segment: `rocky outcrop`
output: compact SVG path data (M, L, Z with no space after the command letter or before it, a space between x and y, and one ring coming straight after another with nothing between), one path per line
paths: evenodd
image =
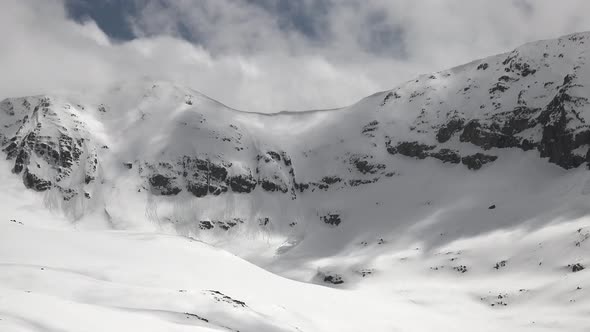
M232 169L232 164L218 157L215 162L205 157L184 156L175 161L154 163L156 164L146 163L142 169L141 173L147 173L152 192L157 195L175 195L184 190L199 198L209 195L221 195L230 191L235 193L246 194L251 192L259 186L262 190L273 193L286 193L290 191L295 192L294 172L291 159L285 152L270 151L266 154L257 156L257 166L254 173L247 167L242 166L238 173Z
M28 188L38 191L46 191L54 188L63 194L65 202L79 194L86 193L85 185L89 185L97 178L98 170L98 152L91 139L86 133L86 124L78 119L77 111L70 105L54 105L52 100L47 97L31 97L3 101L0 105L0 115L2 115L3 128L0 132L0 140L3 144L2 150L6 153L7 159L13 161L12 172L16 174L22 174L23 184Z
M460 136L460 142L468 142L487 150L488 150L494 147L500 148L520 147L520 141L517 137L503 134L498 126L495 124L489 127L481 125L479 121L473 120L466 124Z
M23 181L26 188L28 188L32 189L36 191L44 191L50 189L52 185L51 181L42 179L37 176L34 174L30 173L27 168L24 172L23 177Z
M353 155L350 159L350 163L354 166L356 170L363 174L375 174L380 171L386 169L386 165L381 163L375 163L370 161L371 157L366 155L363 156L359 155Z
M419 159L424 159L429 156L429 151L433 150L436 146L432 145L428 145L417 142L401 142L394 146L392 144L390 138L386 143L386 147L387 151L391 154L400 154L405 156L412 157Z
M576 75L567 75L564 79L555 96L539 116L538 121L543 126L541 142L539 142L538 149L542 157L548 157L549 161L567 169L577 167L588 160L588 156L580 156L573 153L574 150L581 146L590 144L590 127L586 124L584 119L578 114L577 109L589 105L588 98L584 97L576 96L571 90L582 85L575 83ZM570 124L578 124L574 127Z
M181 192L183 190L178 187L175 183L176 178L172 178L159 174L157 174L149 178L149 183L151 186L153 193L161 195L175 195Z
M378 128L379 123L377 120L374 120L363 126L361 133L365 136L370 137L375 137L375 132Z
M228 176L227 182L232 192L239 193L249 193L253 191L257 186L257 182L251 174L237 174L239 175Z
M441 143L447 142L454 134L462 129L464 125L464 120L460 118L453 118L439 128L436 137L437 141Z
M457 151L445 148L439 150L438 151L429 153L429 156L440 160L443 162L448 163L457 164L461 162L461 157Z
M494 161L499 157L490 155L486 155L482 153L477 153L475 154L466 156L461 158L461 162L468 167L468 169L474 170L478 170L479 169L484 165Z
M320 218L324 223L329 225L332 226L338 226L342 221L340 215L336 213L329 213L325 215L322 215Z
M310 125L292 132L278 133L272 128L277 118L282 126L295 117L248 115L217 105L213 113L206 105L189 90L166 97L171 92L150 83L146 91L134 91L147 98L140 109L130 111L129 117L140 130L131 135L141 137L145 131L147 143L152 130L160 130L160 121L164 122L153 151L150 146L135 156L118 155L117 139L100 137L87 128L84 120L103 121L106 127L120 120L110 105L102 103L84 105L56 98L38 97L8 99L0 103L0 142L14 173L19 174L27 187L39 191L60 192L65 201L78 198L94 199L93 187L101 185L101 157L107 156L129 176L139 175L144 181L137 191L147 189L155 195L172 196L181 194L198 198L229 194L248 194L257 191L270 195L290 195L291 199L308 192L333 191L372 184L401 173L392 169L395 164L388 155L398 155L420 160L432 157L449 167L464 167L476 171L496 161L502 149L518 149L535 153L549 162L567 169L578 167L590 161L590 127L585 120L590 106L586 84L588 72L584 56L587 52L587 33L533 46L455 68L419 77L392 90L375 94L341 112L304 113L293 122L300 126L310 114ZM179 111L161 118L149 99L157 96ZM328 217L323 221L336 226L337 221ZM567 45L568 52L560 50ZM183 90L175 86L173 91Z
M435 151L434 152L435 146L427 145L417 142L402 142L393 147L389 142L388 152L392 154L398 154L419 159L424 159L428 157L434 158L446 163L456 164L461 163L470 169L477 170L486 164L494 161L498 158L496 156L488 155L481 153L465 156L461 156L458 151L445 148Z

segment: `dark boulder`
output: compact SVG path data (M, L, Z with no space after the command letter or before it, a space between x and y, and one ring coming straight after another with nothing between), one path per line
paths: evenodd
M461 159L462 164L466 165L469 169L476 170L480 169L482 166L486 164L494 161L498 158L497 156L487 155L481 153L477 153L475 154L463 157Z

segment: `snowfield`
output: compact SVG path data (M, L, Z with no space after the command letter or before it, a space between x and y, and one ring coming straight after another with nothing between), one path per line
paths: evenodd
M233 110L193 90L167 82L145 80L125 83L100 91L11 98L0 102L0 141L5 158L0 164L0 331L471 331L590 331L590 124L590 70L585 60L590 48L590 33L580 33L553 40L530 43L512 51L418 78L389 91L379 92L343 109L266 115Z

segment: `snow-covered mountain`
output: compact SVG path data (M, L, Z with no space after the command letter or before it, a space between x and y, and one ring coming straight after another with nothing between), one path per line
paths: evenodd
M281 313L269 308L253 313L254 326L244 314L223 313L212 328L260 331L392 330L419 331L438 326L456 327L453 321L465 309L475 316L465 318L464 325L479 330L552 328L569 331L590 329L588 269L590 262L590 177L587 168L590 157L590 68L586 61L590 46L590 33L579 33L552 40L533 42L511 51L440 72L423 75L392 90L380 92L342 109L264 114L236 111L191 89L168 82L146 80L122 83L103 91L10 98L0 102L0 142L7 159L1 170L6 184L3 234L11 234L2 259L11 262L20 256L19 267L4 266L9 276L0 280L11 291L46 280L39 274L19 282L26 266L45 266L30 255L21 256L19 239L28 236L19 223L50 227L69 227L50 219L71 220L77 227L121 230L133 238L112 240L123 251L138 245L148 252L158 251L141 243L132 232L178 234L221 247L272 272L296 280L331 286L335 291L269 276L253 267L236 268L246 262L226 257L208 247L194 249L182 239L155 235L154 244L188 259L200 253L215 258L233 274L245 273L251 278L267 278L275 295L256 297L227 280L217 284L262 302L289 302L294 310ZM31 238L42 243L43 257L61 266L81 264L55 257L80 241L97 251L104 235L80 234L81 241L67 231L63 235L32 229ZM307 312L313 305L296 301L298 292L335 302L332 309L323 306L313 309L325 314ZM240 310L247 306L221 293L203 291L193 300L208 307L205 293ZM184 269L174 262L167 273L183 272L200 281L187 284L195 289L209 283L190 267ZM141 281L155 296L176 279ZM115 269L150 269L123 256ZM160 319L175 321L183 317L165 313L166 303L152 307ZM130 281L117 272L105 272L104 280ZM408 313L408 318L389 320L394 308ZM108 267L84 265L90 276ZM211 275L222 278L225 267L212 266ZM91 302L103 306L111 302L95 294ZM116 303L108 305L136 309L142 304ZM419 315L432 315L434 323L418 322ZM396 304L367 313L367 305L388 306L391 301ZM193 314L198 324L216 320ZM355 290L359 295L342 295L340 288ZM261 285L247 281L247 288L260 291ZM291 295L280 293L284 287L298 289ZM328 324L343 314L350 319ZM567 306L571 311L567 319L560 315ZM154 260L166 266L164 256ZM461 280L462 287L447 289ZM14 301L26 301L13 293ZM50 293L70 301L71 297Z

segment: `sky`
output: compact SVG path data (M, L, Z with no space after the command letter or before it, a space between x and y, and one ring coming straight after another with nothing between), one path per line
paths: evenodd
M265 112L292 111L341 107L351 104L368 95L392 88L421 74L445 69L491 55L508 51L526 42L557 37L569 33L590 30L590 0L451 0L139 0L1 0L0 5L0 76L0 98L65 91L88 91L126 80L145 79L166 80L191 87L234 108L248 111Z

